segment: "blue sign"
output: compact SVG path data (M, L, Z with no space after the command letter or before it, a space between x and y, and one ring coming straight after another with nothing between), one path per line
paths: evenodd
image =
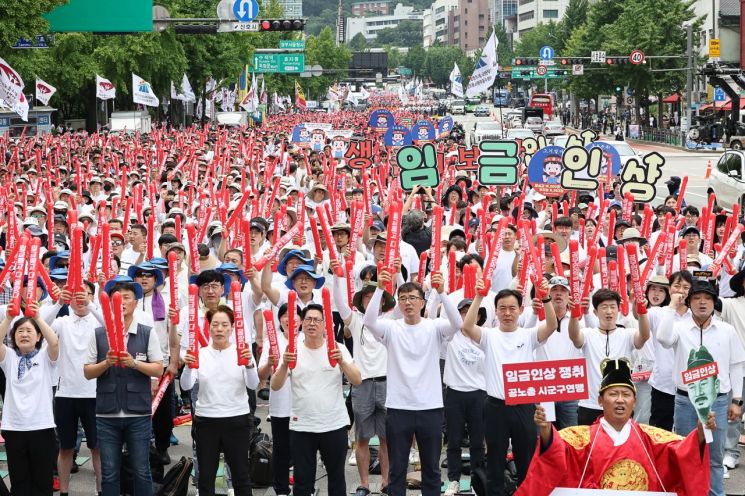
M633 96L634 91L632 87L631 88L630 86L626 88L626 93L629 97Z
M47 39L44 35L36 35L34 39L29 39L22 37L11 47L16 49L21 48L49 48L49 45Z
M555 52L552 46L543 46L540 50L539 54L541 59L546 60L550 60L554 58Z
M448 115L439 120L437 129L439 137L444 136L449 134L453 127L454 122L452 116Z
M398 147L411 145L412 143L410 131L407 127L397 124L388 129L384 136L384 142L386 146Z
M380 109L373 111L370 115L368 125L369 126L376 129L379 132L386 132L389 128L395 124L395 119L391 111L384 109Z
M724 90L720 87L715 87L714 90L714 101L717 102L722 102L726 100L726 96Z
M50 116L48 115L39 115L37 119L37 125L49 125L50 123Z
M412 128L410 135L413 143L417 144L434 141L436 137L436 131L434 125L428 121L422 120L415 123Z
M259 13L259 6L257 0L235 0L233 7L233 12L237 21L242 22L249 22L256 18Z

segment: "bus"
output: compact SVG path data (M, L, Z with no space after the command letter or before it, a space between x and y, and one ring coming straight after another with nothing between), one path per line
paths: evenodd
M543 110L544 120L552 120L553 115L554 100L552 94L547 94L533 93L530 99L529 107L535 108L539 108Z
M493 100L494 107L508 107L508 93L507 89L494 89Z

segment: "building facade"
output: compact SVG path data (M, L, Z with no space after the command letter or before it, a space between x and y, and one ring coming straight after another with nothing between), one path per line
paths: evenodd
M540 23L559 22L563 16L570 0L517 0L517 32L518 36L534 28Z
M473 55L476 51L484 46L491 25L489 7L489 0L460 0L457 8L450 12L453 20L449 30L453 32L452 45L460 46L467 55Z
M451 17L451 13L458 9L458 0L436 0L429 9L424 12L423 21L423 45L425 49L437 43L449 45L452 45L453 34L449 28L452 24Z
M284 17L294 19L301 18L303 17L302 10L303 4L302 0L278 0L278 2L284 11Z
M376 1L364 1L356 2L351 5L351 15L357 17L362 16L368 13L372 13L380 15L389 15L393 9L392 1L388 0L380 0Z
M392 14L380 16L350 17L346 18L346 28L345 32L346 42L351 41L358 33L362 33L368 41L376 38L378 32L387 28L396 28L403 20L410 20L423 22L424 14L420 11L416 11L414 7L404 5L399 3L393 10Z

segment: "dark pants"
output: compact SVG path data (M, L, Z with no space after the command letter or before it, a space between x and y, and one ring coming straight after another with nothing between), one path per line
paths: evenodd
M443 408L426 410L404 410L388 408L386 412L386 435L390 466L388 492L388 496L404 496L406 492L406 477L410 450L414 436L416 437L421 463L422 484L421 489L422 496L439 496L441 488L441 483L439 462L441 449L442 436Z
M490 420L486 422L485 434L487 447L487 461L488 495L493 496L500 496L504 494L504 474L508 447L511 441L518 479L518 484L524 480L535 448L538 435L534 420L535 406L531 404L510 406L506 406L503 400L487 396L484 409L484 418Z
M290 431L290 436L294 466L294 479L293 496L310 496L313 492L315 487L317 455L319 451L328 477L327 496L346 496L345 466L347 447L347 426L332 431L320 433Z
M273 417L271 419L271 427L273 439L272 462L272 485L276 494L290 495L289 479L290 457L290 442L289 417Z
M469 433L471 467L483 466L484 456L484 402L487 394L482 390L463 392L448 388L445 404L445 412L447 423L448 440L447 445L448 480L453 481L460 480L462 468L462 451L461 444L467 424Z
M152 419L155 444L156 449L160 452L166 452L170 445L171 435L173 431L174 405L174 381L172 381L167 388L159 405Z
M651 408L650 425L672 431L673 427L673 423L675 406L675 395L667 394L652 387L651 396Z
M249 474L249 450L253 425L251 416L247 414L238 416L220 418L194 417L197 456L199 461L200 475L198 481L198 493L208 496L213 496L215 492L215 479L219 465L220 453L224 452L226 464L230 466L233 488L237 496L248 496L252 495Z
M46 429L30 431L13 431L3 430L2 434L5 440L8 468L13 496L48 496L53 494L53 475L57 454L56 443L54 429Z
M602 415L602 410L592 409L580 406L578 408L578 425L592 425L596 421L598 417Z

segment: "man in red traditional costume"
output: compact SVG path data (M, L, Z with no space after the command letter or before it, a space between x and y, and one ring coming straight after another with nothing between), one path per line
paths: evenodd
M698 429L684 438L662 429L635 423L632 418L636 397L636 390L631 378L631 370L627 359L605 360L600 366L603 376L598 400L603 408L603 416L590 426L575 426L558 431L546 419L545 409L540 406L536 408L534 419L539 428L540 440L525 480L518 490L515 496L549 496L556 487L677 493L678 496L707 496L709 491L709 452L705 440L703 426L699 421ZM709 413L706 427L712 430L716 428L714 413Z

